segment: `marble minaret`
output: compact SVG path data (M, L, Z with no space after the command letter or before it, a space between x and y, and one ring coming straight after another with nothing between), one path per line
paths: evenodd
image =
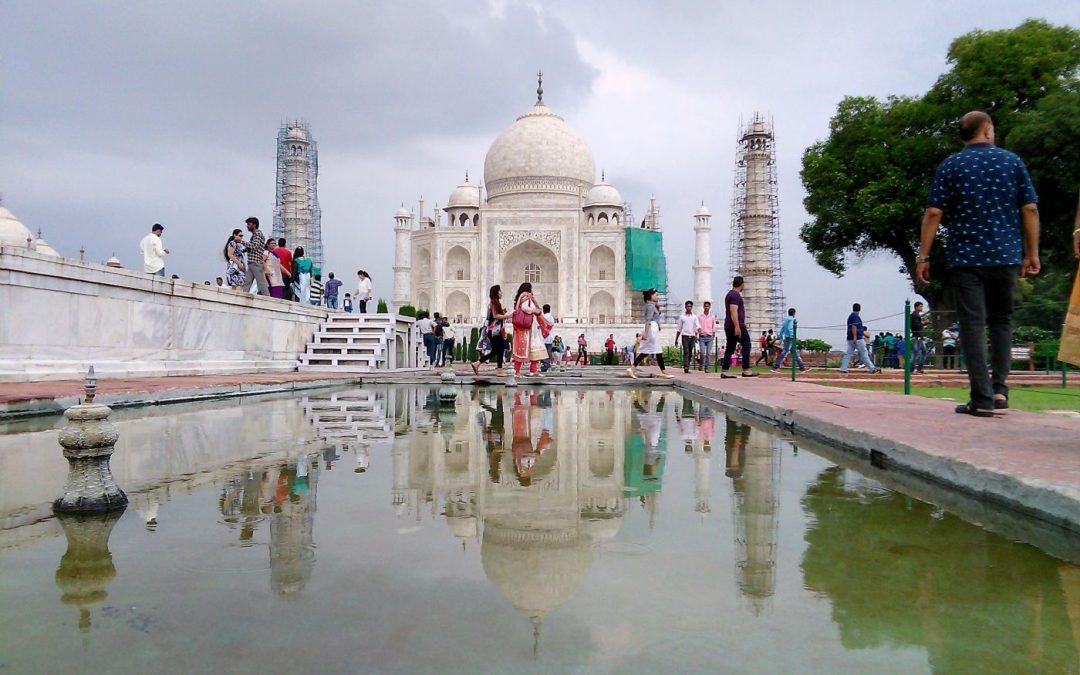
M412 215L403 205L395 215L395 257L393 269L394 274L393 307L395 311L409 304L411 295L411 245Z
M695 262L693 267L694 273L694 294L695 308L700 311L701 306L704 301L712 301L712 270L710 249L711 243L711 230L710 219L711 215L702 201L702 205L695 214Z
M317 192L318 160L317 147L306 124L300 120L283 125L278 134L278 159L276 201L272 234L274 238L284 237L290 250L303 246L306 254L320 270L324 262L321 232L321 210L319 206Z

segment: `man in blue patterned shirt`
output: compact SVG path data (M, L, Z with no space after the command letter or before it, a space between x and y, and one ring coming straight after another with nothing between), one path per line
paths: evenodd
M956 408L956 412L991 418L995 410L1008 408L1007 380L1011 357L1013 297L1018 275L1035 276L1040 271L1038 198L1023 161L1017 155L995 146L994 125L988 114L973 110L962 117L959 130L965 149L947 158L937 169L922 222L920 250L916 258L916 282L929 284L929 254L940 223L945 228L948 283L954 295L960 327L960 339L969 375L970 401ZM989 328L990 371L987 367L985 329Z

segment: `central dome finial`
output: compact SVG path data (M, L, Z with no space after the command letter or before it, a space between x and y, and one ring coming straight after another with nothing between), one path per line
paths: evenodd
M543 95L542 80L542 71L538 71L538 78L537 99L537 104L544 104L542 99Z

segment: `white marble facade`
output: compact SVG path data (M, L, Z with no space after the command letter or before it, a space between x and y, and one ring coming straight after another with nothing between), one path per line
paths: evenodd
M625 262L624 204L617 190L603 179L597 184L594 158L588 143L542 102L542 95L534 106L497 137L486 154L483 188L467 179L453 191L445 207L431 218L424 213L422 200L418 216L403 208L395 215L396 248L394 301L396 306L411 305L439 312L469 324L484 318L490 285L501 284L508 304L520 282L531 281L539 302L549 304L561 323L602 324L629 320Z
M0 250L0 307L4 308L0 324L0 383L81 377L92 363L100 377L180 375L295 371L298 358L329 310L191 283L47 255L25 249L2 246Z

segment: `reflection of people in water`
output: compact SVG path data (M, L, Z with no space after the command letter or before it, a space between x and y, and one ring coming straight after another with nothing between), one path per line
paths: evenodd
M715 414L713 410L706 406L701 406L699 412L699 438L703 443L704 451L707 453L711 451L711 446L715 433Z
M695 414L693 401L683 396L681 408L678 409L676 414L681 437L684 447L684 452L688 454L693 453L693 444L698 438L699 433L697 418Z
M332 446L323 449L322 456L325 463L325 467L327 471L332 470L332 462L340 460L340 456L338 453L336 448Z
M665 403L665 392L659 395L655 411L650 411L645 407L650 403L648 392L640 391L633 404L638 413L638 418L641 436L645 444L643 474L646 480L658 480L661 452L659 448L660 440L662 415Z
M484 411L490 416L490 420L484 420L483 425L484 429L483 433L489 462L489 472L492 483L498 483L500 479L500 464L504 448L504 428L503 398L498 393L495 397L495 405L491 406L481 398L479 402Z
M356 466L353 471L356 473L365 473L369 467L370 460L368 446L365 444L359 444L356 448L355 452L356 458Z
M747 443L750 431L749 425L736 422L728 416L726 422L725 449L726 456L725 477L738 478L742 476L745 463Z
M551 444L553 439L550 431L544 428L540 421L540 410L537 404L537 396L535 392L527 394L516 392L512 412L512 439L511 450L519 483L523 486L532 484L533 470L537 460Z

